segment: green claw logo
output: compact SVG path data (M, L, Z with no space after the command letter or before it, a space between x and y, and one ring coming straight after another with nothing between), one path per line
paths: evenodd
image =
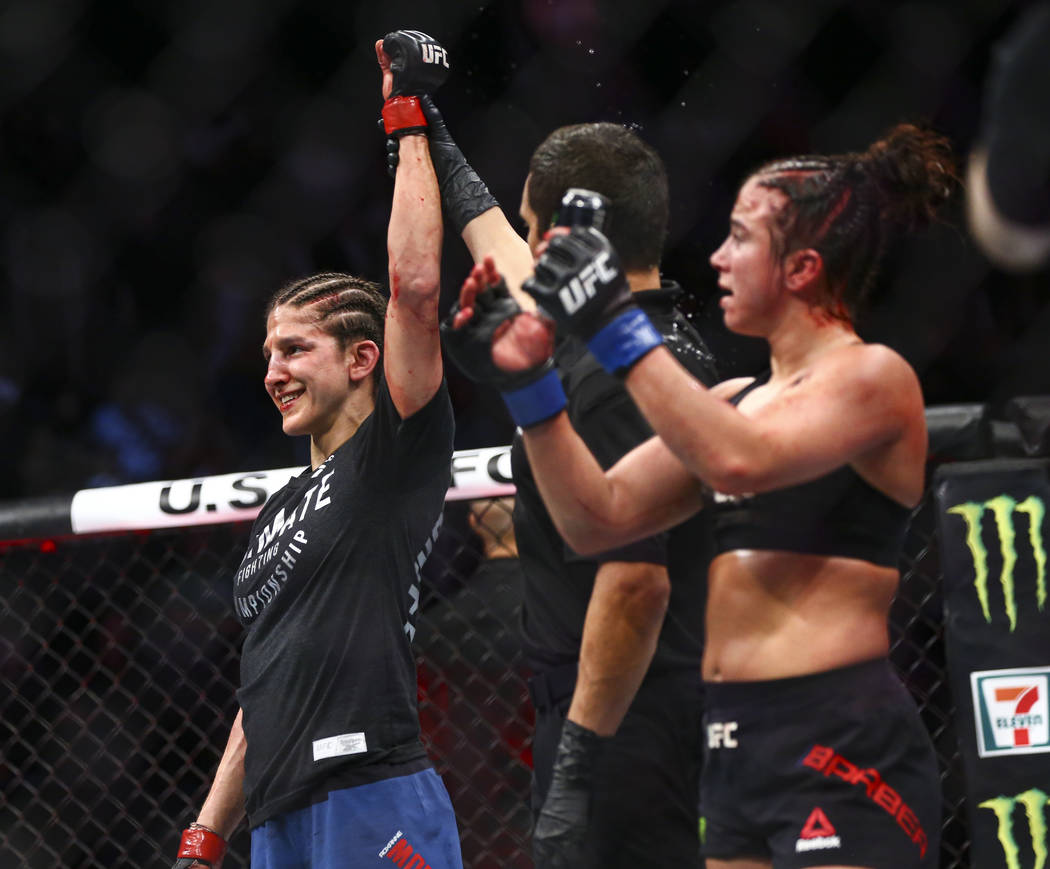
M1036 567L1036 593L1038 609L1044 611L1047 594L1046 575L1047 555L1043 542L1041 530L1046 511L1043 499L1031 495L1020 503L1007 495L1000 495L984 502L966 502L949 508L947 512L961 516L966 525L966 544L973 558L975 575L974 585L985 620L991 622L988 581L988 552L982 540L982 520L987 512L993 517L1000 549L1002 564L999 580L1003 591L1005 610L1012 634L1017 624L1017 606L1014 575L1014 569L1018 560L1017 535L1014 525L1015 517L1019 514L1027 515L1028 540Z
M1022 807L1030 835L1033 858L1032 869L1045 869L1048 860L1046 807L1050 799L1045 792L1037 788L1032 788L1012 797L1001 796L980 802L979 808L990 810L995 814L998 825L998 839L1003 848L1007 869L1024 869L1021 862L1021 849L1015 836L1014 821L1017 807Z

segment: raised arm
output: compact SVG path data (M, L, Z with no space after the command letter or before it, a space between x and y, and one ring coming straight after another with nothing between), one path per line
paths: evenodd
M516 423L524 429L524 444L540 491L562 537L580 554L594 554L668 529L692 515L701 507L700 484L656 437L642 444L605 472L573 428L564 409L567 401L550 357L553 344L550 323L517 308L490 257L481 265L475 266L462 288L459 302L441 327L447 353L469 377L499 389Z
M663 349L642 359L627 375L626 384L637 405L674 454L693 472L721 493L734 494L772 490L813 479L839 467L873 458L881 448L909 439L914 453L925 453L924 431L912 423L923 418L921 393L916 376L904 360L888 348L857 343L832 350L822 366L797 385L787 389L753 415L746 416L701 386ZM916 491L907 500L914 500L921 494Z
M700 481L681 464L659 437L652 438L628 453L608 471L604 471L571 425L567 413L562 411L549 420L523 425L524 442L531 467L543 500L559 532L574 550L584 555L596 554L664 531L686 520L703 506Z
M445 214L452 229L460 234L476 264L481 264L486 257L491 257L504 278L511 294L526 310L532 310L535 302L520 290L521 283L532 273L533 261L527 242L517 233L496 199L466 159L445 125L443 118L431 97L425 96L421 100L428 124L430 151L439 183Z
M901 461L899 470L878 467L880 479L889 480L899 501L916 501L922 491L915 488L914 464L924 460L926 447L922 396L916 375L903 359L887 347L852 342L830 350L820 366L813 366L754 414L746 415L695 379L676 361L644 314L634 306L615 252L601 233L589 229L553 236L525 288L564 330L579 335L607 370L625 376L628 391L664 444L690 472L721 493L742 494L772 490L810 480L848 464L885 462L886 449L900 447L893 458ZM570 292L586 273L591 292L581 301Z
M517 301L530 311L534 308L534 300L520 290L522 282L532 273L533 263L532 256L527 243L512 226L502 209L498 206L481 214L465 226L461 235L468 248L475 263L482 263L486 256L491 256L507 282L508 288Z
M376 53L382 76L385 132L400 140L387 240L388 249L390 297L385 325L384 371L392 400L403 419L418 411L433 397L443 377L438 328L438 313L442 226L440 196L427 144L426 125L417 97L411 95L413 81L420 78L419 64L425 62L418 55L418 39L401 31L376 42ZM391 57L384 45L395 53L395 70L391 66Z

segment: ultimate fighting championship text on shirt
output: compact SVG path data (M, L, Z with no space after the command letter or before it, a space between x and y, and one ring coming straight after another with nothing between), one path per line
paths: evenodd
M331 502L330 481L335 472L326 470L327 462L318 467L312 476L317 482L304 492L299 502L288 514L282 506L270 523L263 528L249 546L235 577L234 605L243 622L249 623L274 601L287 582L295 565L308 543L305 532L300 528L285 539L285 533L294 530L309 512L324 510ZM238 593L241 588L251 584L252 592ZM260 575L269 572L261 582L253 581Z

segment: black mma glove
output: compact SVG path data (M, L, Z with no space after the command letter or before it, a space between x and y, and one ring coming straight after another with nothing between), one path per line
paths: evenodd
M441 114L429 95L421 95L420 101L429 129L429 147L431 158L439 184L443 205L449 222L460 235L465 225L482 213L500 205L482 180L467 161L448 131Z
M419 94L431 92L439 87L446 80L450 69L446 50L433 38L419 31L401 30L387 34L383 41L383 50L390 59L390 68L393 78L391 94L384 104L382 112L383 127L388 136L399 138L405 135L426 133L427 124L419 103ZM391 146L388 141L388 161Z
M438 181L446 218L459 235L468 223L482 213L500 205L473 168L467 161L448 131L442 116L429 94L421 92L419 99L428 129L430 155ZM386 145L388 173L394 178L399 160L399 143L397 138L389 138Z
M221 860L226 852L227 844L223 838L213 831L201 825L192 824L189 828L183 831L176 860L171 869L187 869L196 862L208 866L212 866Z
M595 765L608 739L567 719L564 723L554 763L551 784L536 823L532 837L532 848L536 869L564 869L585 865L585 857Z
M592 227L578 227L565 234L552 235L532 274L521 286L536 300L541 309L565 331L584 339L592 353L611 374L622 374L651 350L662 344L662 337L644 313L633 303L630 289L615 249L604 235Z
M482 213L494 207L500 207L498 202L470 164L466 160L458 146L449 133L440 112L429 95L420 95L420 104L428 126L429 148L431 159L439 185L443 206L448 223L460 234L468 223ZM387 140L387 164L389 174L394 177L399 160L399 144L397 139L392 138Z
M450 67L447 52L438 41L426 34L415 30L399 30L387 34L383 41L383 50L390 59L390 68L393 75L393 88L390 97L432 93L444 83L450 73Z
M524 428L555 416L566 406L566 397L551 358L526 370L514 372L504 371L494 363L492 355L493 337L500 326L522 313L521 308L510 294L502 278L499 283L479 293L475 300L472 318L458 329L451 325L461 309L457 302L439 327L446 353L465 375L476 382L493 386L500 391L515 423Z

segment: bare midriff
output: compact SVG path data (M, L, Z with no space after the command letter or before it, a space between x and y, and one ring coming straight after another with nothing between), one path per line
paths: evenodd
M739 550L718 554L709 567L703 678L708 681L752 681L785 678L830 670L886 655L889 647L888 611L899 582L899 571L858 559L777 551Z

